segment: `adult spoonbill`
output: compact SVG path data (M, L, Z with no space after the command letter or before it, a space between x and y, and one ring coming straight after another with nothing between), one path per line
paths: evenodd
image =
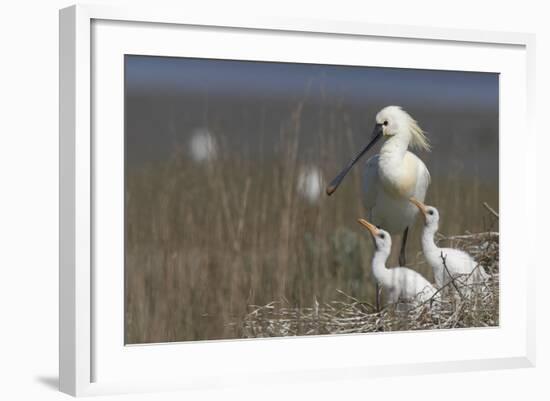
M391 251L391 237L389 233L383 230L378 228L364 219L358 219L359 223L368 229L373 239L375 250L372 262L372 269L374 277L380 286L385 290L388 303L395 304L400 300L415 303L423 303L429 301L434 295L438 297L436 288L420 274L413 270L405 267L386 268L386 263Z
M425 205L421 202L411 197L410 202L414 204L421 212L425 223L422 235L422 246L423 252L428 263L432 268L436 285L440 288L448 284L450 280L450 276L461 284L479 284L485 281L489 277L481 265L480 265L468 254L464 251L450 248L439 248L435 243L434 236L438 230L439 218L439 212L435 207Z
M408 147L428 151L430 147L428 140L423 131L412 117L399 106L387 106L378 112L371 140L330 183L326 190L327 194L331 195L337 188L348 172L359 159L382 138L384 142L379 153L367 160L363 174L364 204L367 210L368 220L392 234L403 234L399 256L400 265L406 265L405 249L409 227L413 224L418 211L408 200L411 196L423 201L430 182L430 174L424 163L414 154L408 151Z

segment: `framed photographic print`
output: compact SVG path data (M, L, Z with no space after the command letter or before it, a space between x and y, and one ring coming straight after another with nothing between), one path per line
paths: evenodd
M534 40L533 35L380 25L352 22L257 18L240 20L143 9L117 9L101 6L73 6L60 12L60 388L73 395L233 386L239 384L315 380L530 366L534 364L534 305L533 260L519 252L532 247L527 237L513 234L533 224L530 197L534 192L532 149L515 145L535 135L528 123L532 107Z

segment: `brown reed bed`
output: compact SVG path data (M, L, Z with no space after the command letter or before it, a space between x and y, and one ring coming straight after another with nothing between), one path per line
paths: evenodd
M330 305L345 314L362 311L373 312L364 305L375 304L375 286L370 267L372 242L356 223L357 218L364 217L361 188L361 167L355 168L333 197L321 196L315 203L303 198L297 188L299 173L304 166L317 166L326 180L330 179L367 138L355 135L350 115L342 105L319 110L317 123L308 116L309 128L304 128L304 110L313 106L300 104L280 124L276 133L258 130L257 147L251 150L244 144L231 152L231 134L214 132L221 150L216 158L203 163L195 163L187 156L185 147L176 148L170 159L126 168L125 222L125 342L133 344L153 342L188 341L239 338L250 335L242 323L252 311L250 305L269 305L275 299L277 307L261 309L257 316L294 310L296 314L306 315L316 300L322 310ZM420 155L433 173L426 202L439 208L442 217L441 230L453 244L470 250L481 244L466 238L450 237L451 233L498 231L498 220L481 205L486 201L498 210L498 182L489 182L464 171L454 143L447 145L442 142L434 153ZM431 269L424 263L420 250L420 222L412 228L408 244L409 265L432 281ZM332 304L335 299L348 304L348 308ZM338 291L348 294L351 298L345 298ZM354 306L352 299L363 301ZM442 169L452 163L453 169Z

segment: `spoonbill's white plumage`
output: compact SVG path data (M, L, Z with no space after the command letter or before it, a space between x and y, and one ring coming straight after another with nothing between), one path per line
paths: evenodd
M399 106L387 106L376 115L376 121L371 140L367 145L330 184L327 188L327 194L331 196L352 166L381 138L384 142L379 153L367 160L363 175L364 204L367 210L368 220L392 234L403 234L399 260L401 265L406 265L405 250L408 229L413 223L418 211L409 201L410 196L423 201L430 182L430 175L426 166L417 156L407 149L414 148L428 151L431 147L424 133L415 120Z
M439 218L439 212L435 207L425 205L416 199L412 198L409 200L421 211L424 221L424 226L422 236L422 249L427 262L432 268L436 285L440 288L448 284L452 276L458 284L478 284L484 282L489 277L481 265L480 265L467 253L461 250L450 248L440 248L435 244L434 237L438 230Z
M439 296L435 287L419 273L411 269L404 267L400 267L386 268L386 263L391 251L391 237L389 233L383 230L378 228L364 219L359 219L359 223L368 229L373 239L375 250L372 262L372 266L373 274L378 284L385 290L388 303L394 304L400 301L410 302L418 304L429 301L433 297L438 298Z

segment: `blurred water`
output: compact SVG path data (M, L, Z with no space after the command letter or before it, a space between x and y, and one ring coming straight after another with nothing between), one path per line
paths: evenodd
M346 134L328 122L331 113L345 113L353 143L359 146L368 140L377 110L389 104L396 104L405 108L427 132L433 146L433 152L421 156L435 175L459 171L466 175L474 175L487 182L498 182L498 74L482 73L335 66L134 56L126 56L126 153L128 168L168 159L176 148L189 148L199 128L209 132L206 144L217 143L224 145L216 149L230 157L268 160L276 156L280 129L298 103L303 103L300 132L300 153L311 162L317 164L326 162L326 157L317 153L319 148L319 132L329 130L328 135L340 136ZM352 152L330 155L341 163L346 163Z

